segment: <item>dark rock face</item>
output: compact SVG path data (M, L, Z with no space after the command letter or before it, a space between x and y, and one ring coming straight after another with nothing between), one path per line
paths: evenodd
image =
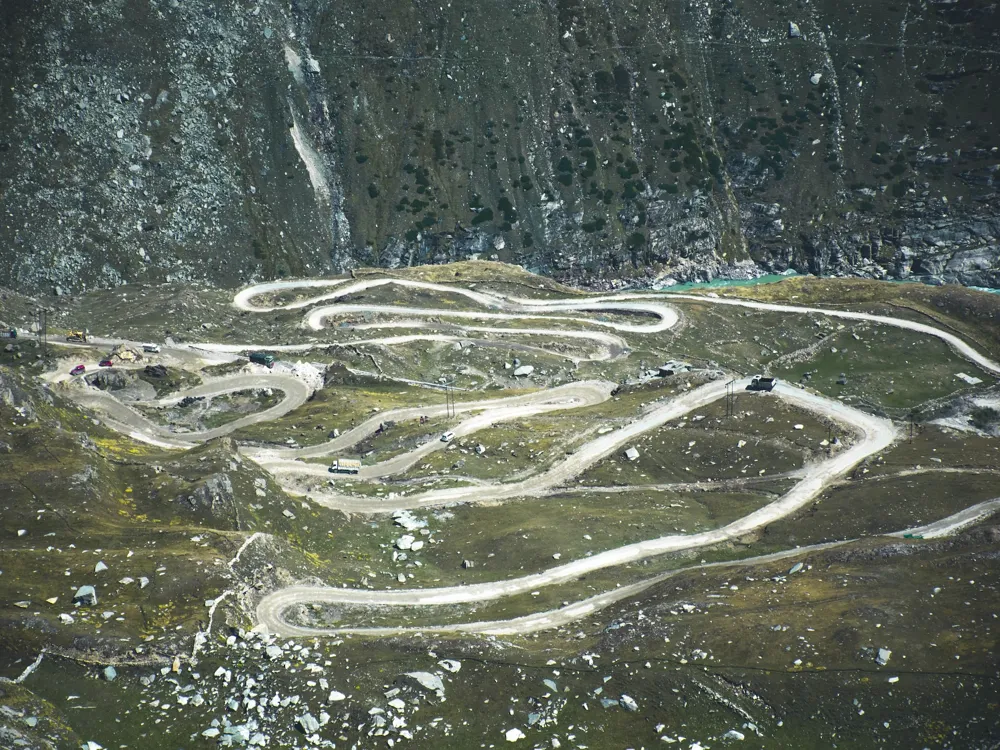
M0 371L0 408L7 407L21 418L30 421L35 421L37 416L32 397L14 375Z
M84 378L88 384L103 390L110 390L114 391L126 389L136 384L136 379L134 375L126 371L118 370L102 370L88 375Z
M421 0L276 3L222 6L209 0L151 3L8 0L0 6L0 266L10 269L10 285L28 291L72 290L123 282L207 279L227 285L276 276L329 273L362 264L384 267L492 256L579 283L700 279L786 270L1000 285L1000 151L996 56L1000 8L964 0L911 9L910 5L819 0L806 5L755 0L694 0L684 3L578 0L496 0L445 7Z
M232 482L229 476L223 472L209 477L200 484L187 499L193 509L202 508L212 512L223 512L231 509L234 501L234 492Z

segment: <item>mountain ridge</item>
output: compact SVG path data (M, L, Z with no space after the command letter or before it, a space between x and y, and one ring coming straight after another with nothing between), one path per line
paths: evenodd
M1000 286L1000 238L995 50L1000 14L970 1L879 5L711 0L683 3L572 0L436 4L391 2L374 9L359 2L231 2L47 2L6 4L0 40L0 73L11 83L0 94L0 258L14 289L67 291L132 282L204 280L229 286L269 278L338 272L358 266L389 267L495 257L583 286L749 276L792 268L801 272Z

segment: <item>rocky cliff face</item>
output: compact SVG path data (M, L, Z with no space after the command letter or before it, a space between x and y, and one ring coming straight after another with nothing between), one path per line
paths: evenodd
M974 0L900 0L895 3L775 0L454 0L449 4L419 0L292 0L8 0L0 6L0 266L11 286L26 290L74 289L137 280L207 279L229 284L276 276L326 273L362 264L389 266L493 256L579 283L606 284L620 280L693 279L792 268L813 273L933 278L1000 287L1000 117L997 104L1000 9Z

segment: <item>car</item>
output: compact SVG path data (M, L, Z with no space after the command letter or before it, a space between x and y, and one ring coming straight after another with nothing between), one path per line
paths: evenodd
M99 362L99 367L112 367L113 365L113 361L109 359L104 359Z
M73 376L80 375L86 371L85 365L79 364L73 368L69 373Z
M161 349L159 345L153 344L144 344L142 348L144 352L151 353L160 353Z
M454 439L455 435L454 431L448 431L443 433L440 440L447 443Z

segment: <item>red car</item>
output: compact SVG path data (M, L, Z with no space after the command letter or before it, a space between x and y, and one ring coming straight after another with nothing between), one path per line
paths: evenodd
M73 368L69 373L74 376L84 373L86 369L85 365L81 364Z
M113 361L109 359L105 359L99 362L99 367L112 367L113 365Z

